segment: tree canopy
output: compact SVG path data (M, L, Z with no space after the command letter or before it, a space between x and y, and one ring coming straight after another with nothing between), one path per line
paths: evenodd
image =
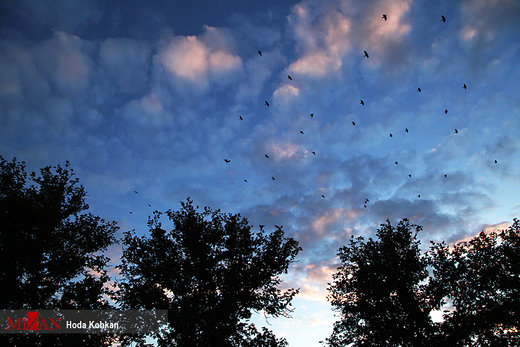
M108 279L105 267L109 259L101 253L114 242L114 234L117 229L115 222L108 222L99 217L85 211L89 208L85 201L85 189L79 183L68 161L64 167L59 166L42 168L39 175L33 172L28 174L25 169L25 164L14 159L10 163L0 156L0 282L2 286L2 294L0 300L0 309L102 309L110 307L105 295L110 293L105 285ZM52 344L57 345L62 337L53 336ZM93 337L97 345L106 338ZM88 338L84 336L76 340L85 342ZM11 341L21 337L10 335Z
M277 287L281 282L279 275L286 273L290 264L301 249L293 238L285 238L281 226L271 233L266 233L261 226L259 231L253 231L247 220L239 215L225 214L207 207L200 213L191 200L182 203L179 211L168 210L164 213L155 212L148 222L150 235L139 237L130 232L126 233L121 268L125 279L121 284L121 300L124 306L129 308L168 309L169 328L158 338L162 345L191 346L215 345L256 346L282 346L286 344L285 339L277 339L267 328L260 333L253 325L246 322L255 310L273 316L287 316L290 312L290 301L298 293L297 289L282 290ZM174 226L167 231L161 224L161 217L167 217Z
M519 221L515 219L513 225L501 232L481 233L468 241L450 245L432 242L429 252L421 253L417 236L421 228L404 219L394 228L388 220L376 231L377 240L352 237L348 245L340 248L338 254L342 263L333 277L333 283L329 288L329 299L333 307L340 315L340 320L335 323L332 334L325 342L331 346L436 346L440 345L455 346L503 346L518 345L520 341L520 227ZM432 322L431 313L443 308L443 321Z
M341 320L335 323L333 333L326 341L330 346L344 346L352 344L356 346L412 346L425 345L425 337L428 336L431 320L429 314L431 307L429 303L421 293L422 283L428 276L426 259L420 252L417 234L422 228L411 224L405 218L395 227L387 220L377 231L378 240L369 239L365 241L363 237L351 238L348 246L341 247L338 254L342 263L333 277L334 282L329 288L329 299L335 310L340 313Z
M486 233L482 232L467 242L461 242L451 247L443 243L433 243L430 253L433 272L430 288L432 294L451 304L444 317L444 321L440 328L443 342L448 345L512 346L520 344L520 222L516 218L510 227L499 232Z

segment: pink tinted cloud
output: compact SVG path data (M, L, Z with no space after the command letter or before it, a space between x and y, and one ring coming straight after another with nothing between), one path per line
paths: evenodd
M315 77L323 77L338 70L343 66L348 53L357 50L361 53L366 50L378 53L376 62L383 60L382 56L387 50L391 50L392 44L401 39L411 31L411 26L407 19L412 0L381 0L373 2L365 2L360 7L352 6L349 1L341 1L326 4L327 8L322 11L311 10L304 2L293 7L289 20L298 48L301 53L298 59L289 65L289 71ZM382 13L388 13L388 20L383 22Z
M298 154L302 153L302 151L299 145L292 143L277 143L269 146L271 152L275 160L287 159L295 157Z
M452 244L455 244L463 242L467 242L474 238L475 237L482 231L486 234L488 234L494 232L499 232L502 230L506 229L512 225L512 223L508 222L503 222L501 223L500 223L489 225L484 226L482 230L477 233L473 235L467 236L456 241Z
M185 37L176 38L160 55L160 61L171 74L194 82L203 77L208 68L208 63L207 58L208 54L206 46L195 36L187 36Z
M214 52L209 55L209 69L217 73L221 71L226 71L235 69L241 65L241 61L240 57L224 51L220 50L215 52Z
M341 59L336 55L332 56L328 54L330 52L317 51L313 52L309 52L294 62L289 66L289 71L293 72L297 74L307 75L315 77L322 77L333 71L337 71L341 66Z
M160 62L169 73L174 77L197 84L202 84L207 83L209 78L240 68L242 64L241 58L231 52L224 39L219 39L219 33L217 29L212 27L205 27L206 33L201 36L183 36L173 38L162 51L157 55Z
M290 64L289 71L294 73L308 75L316 77L322 77L331 72L336 71L341 67L342 63L341 56L350 49L349 34L351 30L351 21L344 15L336 11L331 11L321 18L318 25L314 24L308 9L305 5L299 4L294 7L290 21L293 25L293 31L298 45L303 53L296 61Z
M89 73L89 60L82 51L83 41L76 36L61 32L56 32L54 37L41 43L37 49L37 54L40 66L51 81L60 91L68 93L71 92L78 92L82 90L88 85Z
M373 7L371 13L372 14L367 20L369 24L369 36L368 41L371 49L376 51L385 46L389 40L396 40L400 39L405 35L410 32L411 26L406 20L406 15L410 8L411 1L403 0L377 1ZM381 17L383 13L388 14L388 20L384 21Z
M320 235L324 235L328 233L331 226L334 224L339 222L344 223L355 218L358 214L355 209L338 208L327 210L324 214L323 214L315 218L311 223L311 227L316 233Z
M337 271L335 266L325 265L319 266L312 264L306 266L304 270L305 276L300 279L301 289L298 297L303 299L322 302L327 300L328 290L327 292L328 283L332 283L332 275Z

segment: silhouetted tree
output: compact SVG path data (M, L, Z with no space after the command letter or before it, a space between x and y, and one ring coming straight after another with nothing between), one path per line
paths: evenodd
M286 238L280 226L272 233L266 234L261 227L259 232L254 232L246 219L238 215L226 214L206 208L202 212L198 212L189 198L179 211L167 210L165 214L173 224L173 229L166 231L159 220L165 215L156 211L148 222L150 237L139 237L130 232L125 234L121 269L125 279L120 285L123 305L129 308L168 309L169 326L159 337L159 344L168 346L286 346L286 339L278 339L266 328L260 333L254 325L246 323L254 311L273 316L287 316L290 312L290 302L297 293L297 289L281 290L277 288L281 281L279 275L287 272L288 267L300 250L298 242L291 238Z
M361 237L351 238L348 246L341 247L338 254L342 263L333 277L333 282L329 288L329 299L335 311L339 312L341 319L334 324L333 333L326 341L329 346L424 346L429 344L429 337L432 332L432 325L429 313L434 305L424 294L423 282L428 276L426 256L421 255L417 233L421 230L420 226L410 225L407 219L402 219L395 228L388 221L377 230L377 241L370 238L366 241Z
M515 218L513 225L506 230L499 232L481 233L467 242L461 242L451 248L444 243L434 243L430 252L434 274L429 290L437 297L452 303L452 307L446 311L442 325L444 344L452 346L466 346L470 345L487 346L507 346L520 345L520 222Z
M2 291L0 298L0 309L103 309L110 306L104 296L109 293L105 285L108 280L105 268L109 259L100 253L115 241L113 236L117 228L114 222L107 222L99 217L84 212L89 208L84 199L86 190L79 184L68 162L63 166L41 168L40 175L35 173L27 174L24 163L13 159L10 163L0 156L0 280ZM9 345L39 344L64 345L71 345L71 340L84 344L99 345L108 339L102 336L78 335L67 340L63 335L25 336L3 335L2 340L10 339Z

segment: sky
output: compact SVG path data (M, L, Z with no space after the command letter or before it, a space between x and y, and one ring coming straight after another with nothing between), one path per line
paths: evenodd
M25 161L29 171L70 161L86 191L91 211L109 220L117 220L121 229L146 234L146 220L153 210L178 209L188 196L197 204L244 216L254 225L264 224L269 232L282 224L287 235L298 240L303 249L284 280L284 286L300 288L300 293L293 301L293 318L255 318L295 346L316 346L331 333L335 317L326 299L326 287L338 265L337 251L352 235L370 237L387 218L395 225L402 217L424 227L419 236L425 246L430 240L456 242L481 232L505 228L520 214L520 28L520 2L515 0L465 0L461 1L393 0L253 1L238 0L190 1L136 1L23 0L0 2L0 155ZM116 262L121 252L119 245L108 251Z

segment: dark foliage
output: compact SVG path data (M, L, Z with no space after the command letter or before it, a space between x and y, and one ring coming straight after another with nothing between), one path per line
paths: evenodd
M271 316L287 316L290 312L290 302L299 290L293 289L283 291L277 288L281 281L279 275L287 272L288 267L301 248L295 240L285 238L280 226L272 233L266 234L261 227L260 232L253 232L247 220L237 215L226 214L206 208L201 212L197 211L189 198L179 211L168 210L164 214L157 212L148 221L150 237L138 237L129 232L125 235L121 269L126 281L121 283L122 303L127 308L168 309L169 326L159 336L159 344L167 346L282 346L286 344L285 339L277 339L269 330L257 331L253 325L244 322L251 317L253 311L262 311ZM163 229L160 219L166 216L174 224L170 231Z
M89 208L84 199L86 191L78 183L68 162L63 166L41 168L40 175L26 173L24 163L14 160L9 162L0 156L0 282L2 286L2 294L0 298L0 309L104 309L110 306L103 296L108 293L105 284L108 280L105 268L109 259L100 253L114 242L114 234L117 228L114 222L107 222L99 217L84 212ZM38 345L42 344L69 345L73 343L99 345L107 341L106 337L84 335L67 338L47 335L38 337L32 336L30 342L23 337L9 336L3 335L2 339L10 339L8 345Z
M371 238L366 241L361 237L350 239L349 245L340 248L338 254L342 263L333 277L333 283L329 288L329 299L334 309L340 314L341 320L335 323L332 335L326 340L329 346L428 346L428 339L432 332L432 326L429 314L433 305L423 294L423 282L428 276L426 258L420 253L419 242L416 237L421 227L409 224L408 220L404 219L394 228L388 220L377 231L377 241Z
M433 244L430 253L434 274L430 286L431 295L448 301L453 306L445 312L442 328L442 341L445 345L458 346L507 346L520 345L520 222L516 219L511 227L498 233L481 233L467 242L461 242L451 248L444 243Z

